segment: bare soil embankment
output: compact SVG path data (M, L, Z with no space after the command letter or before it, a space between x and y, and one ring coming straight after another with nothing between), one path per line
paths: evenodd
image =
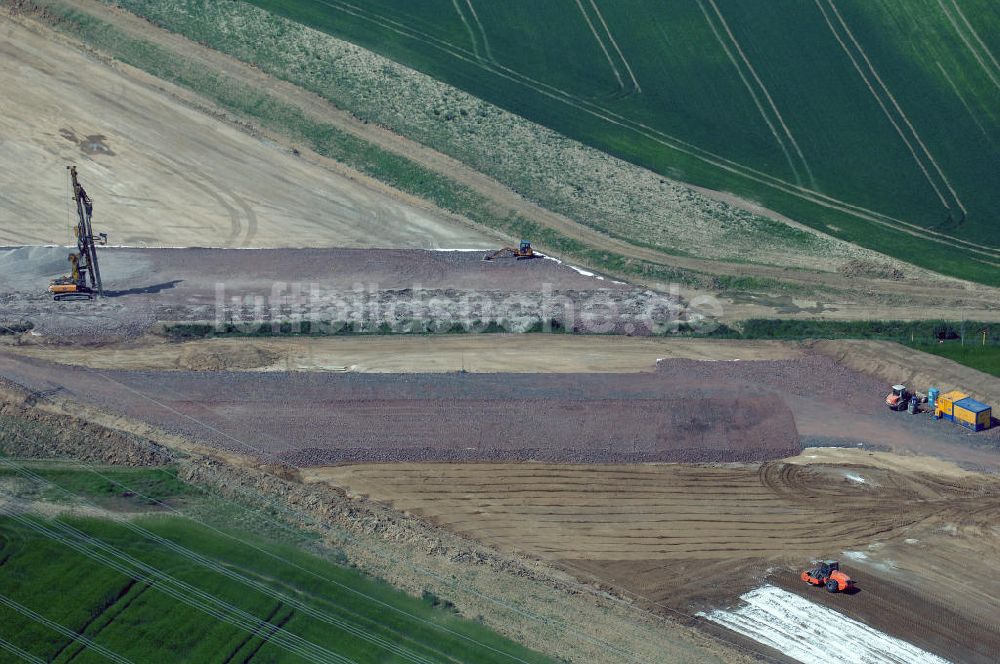
M937 387L942 393L955 389L969 394L979 400L1000 408L1000 378L976 370L943 357L921 352L893 342L841 340L837 341L820 341L810 344L814 351L828 356L847 367L878 377L888 385L902 383L922 393L926 393L929 387Z
M0 181L4 182L4 198L0 216L0 244L66 243L72 240L65 167L74 163L80 166L81 180L95 202L95 230L108 233L112 243L136 246L224 246L228 247L323 246L436 248L490 247L497 242L492 235L427 206L402 200L382 185L346 171L303 159L282 145L262 140L223 117L214 117L169 93L171 86L123 65L110 66L51 31L7 17L5 8L0 15L0 55L6 64L0 71L0 89L18 92L0 97L0 133L4 138L0 159Z
M790 463L691 465L403 464L304 469L306 482L324 482L488 543L500 551L518 551L564 567L576 576L620 592L648 610L697 625L696 611L733 605L740 594L766 582L778 585L955 662L992 662L1000 648L1000 632L993 618L999 609L1000 584L990 572L991 561L1000 553L1000 534L994 525L1000 514L1000 482L997 477L968 472L920 458L839 449L837 459L812 448ZM838 558L859 586L856 594L833 595L803 586L797 572L814 558Z

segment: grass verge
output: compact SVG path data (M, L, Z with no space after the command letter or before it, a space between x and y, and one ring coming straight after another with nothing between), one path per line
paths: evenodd
M551 661L498 635L477 622L460 617L448 600L429 594L421 598L408 596L354 569L308 553L273 536L264 538L240 529L235 520L216 530L183 517L132 513L128 521L150 533L138 532L113 519L60 516L49 519L31 507L58 490L47 482L63 487L91 506L110 493L123 494L123 486L173 503L200 491L181 482L173 469L99 469L105 480L88 471L53 462L18 462L44 481L14 482L17 473L6 463L0 477L0 493L25 500L26 509L0 517L0 595L6 600L0 608L0 636L15 646L47 661L95 657L82 643L69 638L27 611L90 639L95 643L131 661L244 661L299 662L305 652L309 661L341 661L337 656L358 662L408 661L545 662ZM236 609L250 615L242 627L227 620ZM208 612L197 606L230 607ZM110 510L125 511L120 504L108 503ZM182 593L164 592L170 588L184 588Z

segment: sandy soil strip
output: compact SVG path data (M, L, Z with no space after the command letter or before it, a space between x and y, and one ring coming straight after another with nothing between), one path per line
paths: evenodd
M218 339L107 348L98 354L87 348L35 346L16 347L17 352L39 358L98 369L167 370L345 371L375 373L439 373L463 371L478 373L610 373L653 372L660 358L732 361L736 360L795 359L804 355L796 345L782 342L737 342L673 339L552 335L489 335L457 336L410 336L259 339Z
M715 610L699 615L773 648L806 664L827 664L865 662L875 662L921 664L947 664L947 660L890 636L835 611L773 586L767 585L744 594L741 598L746 604L734 611Z
M0 131L5 149L0 161L0 182L4 182L0 227L0 242L45 244L72 241L65 165L78 163L83 183L95 201L95 228L109 234L112 243L140 246L288 246L292 241L312 246L397 247L492 247L497 240L448 218L446 214L407 202L351 173L335 172L192 108L171 95L165 84L124 67L109 67L50 31L36 32L15 20L0 19L0 57L8 65L0 69L0 88L19 93L0 96Z

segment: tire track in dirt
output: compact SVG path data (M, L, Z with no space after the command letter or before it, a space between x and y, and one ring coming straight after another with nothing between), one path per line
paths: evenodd
M598 465L589 467L536 464L356 466L348 468L323 468L307 471L312 480L328 481L423 517L445 527L507 548L514 547L564 559L625 560L727 558L738 550L747 556L812 555L830 546L861 547L881 535L894 533L940 513L942 506L913 502L923 483L950 505L968 491L932 481L906 478L897 481L887 472L861 470L878 483L878 490L850 483L838 470L769 462L760 467L652 466L640 473L621 472L631 467ZM951 508L966 511L970 506L965 498Z
M306 481L326 481L484 541L501 550L514 550L562 564L569 572L600 587L610 585L641 605L691 619L695 610L729 605L735 596L768 580L827 605L905 640L960 661L983 661L999 634L983 607L996 603L993 594L982 590L971 595L976 606L951 602L962 590L963 574L934 559L915 569L910 558L901 558L900 567L872 567L852 558L851 573L862 584L858 595L836 596L803 588L796 572L786 571L803 558L834 555L844 550L879 551L868 546L876 541L898 547L884 556L895 558L903 547L922 560L924 556L907 538L934 532L953 519L962 524L990 523L998 511L996 479L984 475L943 476L849 464L787 468L783 462L771 462L758 469L752 466L549 466L545 464L417 465L306 469ZM640 511L623 507L633 517L625 518L599 506L613 504L615 494L646 493L652 489L673 492L676 497L661 507L659 520L642 520ZM746 496L766 496L770 502L715 508L718 486L743 487ZM570 513L526 510L543 504L591 504ZM709 518L685 521L686 503L703 501ZM486 481L504 501L484 501L478 489ZM867 478L861 485L844 478L847 472ZM940 575L922 576L943 564ZM962 639L960 635L974 633L983 638ZM538 498L552 493L551 501Z

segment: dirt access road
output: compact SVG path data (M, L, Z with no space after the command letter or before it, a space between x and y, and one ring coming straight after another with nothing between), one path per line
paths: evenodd
M795 285L796 297L790 302L786 287L775 294L749 298L725 298L723 320L776 316L854 319L863 318L922 318L932 306L940 317L958 318L963 315L988 320L1000 320L1000 290L943 278L914 268L904 281L840 274L837 265L824 265L821 257L811 262L817 269L792 269L763 265L736 264L670 255L610 237L569 218L534 205L500 183L447 156L377 126L361 122L317 96L265 74L234 59L153 26L137 17L92 0L80 0L79 6L127 32L194 59L210 70L218 71L249 86L264 89L299 107L303 112L391 152L399 154L472 188L496 204L499 216L511 212L596 248L601 248L659 265L681 268L705 274L770 279ZM225 116L204 100L167 84L161 86L188 104ZM333 162L309 154L310 161L320 162L333 171L340 168ZM267 138L290 149L291 143L280 135ZM121 65L118 70L144 79L144 75ZM695 297L700 291L684 288L681 295ZM275 246L286 246L288 240L280 241Z
M680 403L679 395L704 384L777 396L791 411L796 431L807 445L856 446L935 456L978 469L1000 470L1000 427L975 434L946 421L934 421L927 413L915 416L887 411L883 401L891 379L861 372L803 345L769 346L754 359L737 344L721 344L725 351L715 351L710 342L663 341L666 352L646 355L656 370L636 355L638 363L620 373L579 374L605 377L617 386L609 398L665 399L665 403ZM309 381L330 382L330 372L302 366L289 367L287 363L311 353L312 339L294 339L285 341L215 341L194 345L172 344L152 353L164 359L160 366L150 367L148 362L135 360L145 346L125 347L120 364L110 350L107 361L90 360L84 364L133 370L114 373L141 382L134 386L147 394L157 394L150 374L136 369L158 369L157 378L183 394L201 394L208 382L218 381L218 391L233 395L231 407L243 411L266 394L240 391L239 385L306 385ZM384 342L401 355L381 362L402 367L405 373L340 374L346 376L383 376L402 385L431 380L434 375L414 373L404 353L417 351L416 367L443 357L461 363L464 351L453 348L470 347L487 356L505 337L472 335L453 342L417 338L351 339L342 342L378 356ZM573 360L574 352L608 341L608 348L658 346L657 341L540 335L508 341L508 354L528 362L526 342L544 357L565 358L540 361L540 366L565 362L564 370L588 365L595 357L586 349L583 360ZM36 368L13 346L6 363L23 368L27 386L41 380L34 389L53 389L86 369L57 369L58 365L43 363ZM497 386L496 399L514 385L554 386L562 383L545 373L492 374ZM317 341L318 364L340 357L329 369L349 369L350 354L337 355L338 339ZM487 430L478 426L472 435L453 442L456 448L490 446ZM304 402L275 392L275 413L294 413ZM317 448L313 432L296 430L291 448ZM60 349L27 346L27 354L56 361L63 359ZM269 368L269 372L211 374L215 371ZM555 353L536 345L566 339ZM702 361L684 358L700 355L741 361ZM442 385L460 385L458 379L439 374ZM396 417L398 408L386 402L384 417ZM503 355L495 352L489 361L502 368ZM945 370L955 363L933 357ZM71 349L65 359L71 362L81 354ZM692 351L669 351L671 343ZM221 404L213 417L227 414ZM399 413L406 412L405 402L398 403ZM415 398L419 392L416 388L406 399ZM480 371L492 371L488 364Z
M380 184L333 164L296 157L288 147L253 136L228 122L194 108L170 92L171 86L118 63L113 67L74 46L57 33L20 18L12 18L0 12L0 89L17 93L0 96L0 244L68 244L72 239L66 164L78 164L81 181L95 202L95 230L108 233L110 243L133 246L279 247L302 246L457 248L497 246L495 237L415 201L404 200Z
M741 593L770 581L955 662L993 662L1000 649L1000 631L994 619L1000 609L1000 584L990 568L1000 550L1000 480L995 476L966 472L936 460L848 450L807 449L801 457L762 465L650 465L634 466L515 464L445 464L350 466L304 470L306 481L328 483L492 545L500 551L516 551L563 567L578 577L613 588L646 608L698 625L694 612L733 605ZM796 573L813 558L837 557L858 582L860 593L836 597L803 586Z
M33 393L56 394L224 449L300 466L352 462L519 460L540 459L557 462L604 462L762 460L787 456L800 448L791 411L776 394L711 380L671 384L650 373L618 374L368 374L248 372L131 372L90 370L0 353L0 376Z
M554 321L558 329L643 335L700 313L683 307L674 296L632 287L540 257L529 261L507 258L484 261L480 251L324 248L306 249L103 248L99 250L105 296L89 301L57 302L44 290L51 278L66 273L66 249L58 247L0 248L0 280L9 290L0 292L0 325L32 324L30 338L64 344L90 344L135 339L163 323L221 323L249 333L267 325L299 320L314 325L309 331L327 333L368 331L441 332L460 324L466 330L500 329L514 332L542 328Z
M463 371L477 373L619 373L655 371L657 360L664 358L684 358L702 360L753 360L802 358L804 352L797 344L772 341L738 341L594 336L519 334L297 338L262 339L256 338L224 338L171 343L155 336L137 343L103 347L99 353L87 348L40 345L11 346L11 351L37 358L98 369L211 371L216 370L303 371L346 371L368 373L426 373Z

